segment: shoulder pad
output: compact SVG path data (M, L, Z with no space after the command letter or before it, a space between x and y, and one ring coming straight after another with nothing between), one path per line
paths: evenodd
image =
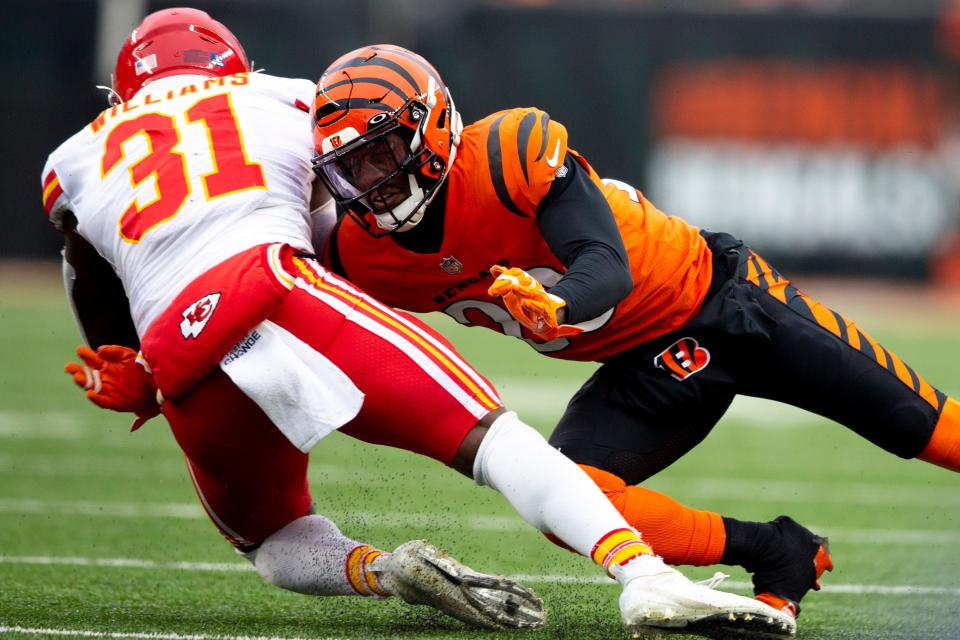
M485 121L489 128L486 135L486 149L489 166L490 180L500 202L512 213L525 217L535 217L538 205L548 192L558 169L562 167L567 153L567 133L564 126L550 119L547 113L535 108L517 108L496 113L488 117Z

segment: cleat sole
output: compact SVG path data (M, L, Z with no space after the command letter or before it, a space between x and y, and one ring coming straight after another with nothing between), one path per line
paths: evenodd
M782 640L794 638L794 632L787 625L772 618L746 613L724 613L687 622L679 620L677 625L669 624L670 621L649 619L638 621L628 627L628 631L636 638L647 640L661 640L669 634L696 635L716 640Z
M424 567L429 567L434 573L437 596L443 592L441 581L456 589L462 599L469 605L467 609L446 607L439 597L428 603L443 611L472 625L496 629L539 629L545 624L546 614L542 600L531 590L507 578L477 573L431 545L425 544L416 549L416 557ZM430 582L429 575L422 575L421 579Z

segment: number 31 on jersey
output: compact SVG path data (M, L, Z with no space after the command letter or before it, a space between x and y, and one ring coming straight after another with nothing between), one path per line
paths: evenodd
M149 112L118 124L108 134L101 162L101 178L106 179L125 157L124 144L139 135L145 136L148 152L129 166L129 179L134 190L151 177L155 179L156 197L145 205L133 198L119 219L119 234L127 242L138 243L148 231L177 215L190 195L191 189L188 177L186 156L177 150L182 138L175 117L157 112ZM206 200L251 189L267 189L262 166L248 159L229 93L200 99L184 113L188 125L204 125L213 169L202 177Z

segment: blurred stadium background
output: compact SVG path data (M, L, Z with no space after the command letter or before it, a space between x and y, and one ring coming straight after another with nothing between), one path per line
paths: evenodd
M511 106L538 105L568 127L572 146L586 155L602 175L633 183L665 211L744 238L817 298L843 311L948 393L960 394L960 70L960 3L934 0L340 0L200 0L192 2L232 28L258 66L273 74L314 78L340 53L366 43L390 41L418 50L439 68L467 122ZM119 44L146 12L184 3L134 0L20 0L6 3L0 30L0 61L12 80L0 97L4 137L0 257L0 637L142 637L161 631L171 640L245 636L372 638L482 636L431 616L413 616L395 603L305 601L254 580L203 518L172 440L158 421L130 436L125 418L88 407L59 370L78 340L57 277L60 236L42 220L40 172L48 152L104 109L109 76ZM960 503L954 475L924 465L894 460L836 425L768 403L740 401L707 442L650 484L696 506L764 520L786 511L832 537L838 568L801 617L801 639L958 639ZM332 437L315 451L310 474L320 510L333 516L352 535L388 546L424 534L484 569L528 577L552 607L548 638L619 638L614 591L584 564L546 545L494 497L424 461ZM591 365L548 362L520 344L439 320L438 325L536 427L547 433ZM733 571L733 588L747 592L746 574Z
M504 107L537 105L568 126L572 146L585 154L604 177L615 177L637 185L662 208L705 227L739 233L785 270L960 279L960 205L960 4L943 0L532 0L510 2L485 0L272 0L195 1L235 31L258 66L274 74L314 79L338 54L364 43L389 41L413 48L435 63L450 87L467 122ZM8 3L0 33L0 60L16 81L0 97L7 163L0 181L5 198L0 257L55 257L60 239L38 221L39 173L47 153L104 107L104 91L120 42L144 13L179 3L138 0L33 0Z

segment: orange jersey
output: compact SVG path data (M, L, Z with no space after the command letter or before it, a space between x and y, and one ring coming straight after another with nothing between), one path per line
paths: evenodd
M683 326L699 309L712 278L711 254L697 228L658 210L635 189L617 181L603 181L582 157L567 148L567 130L534 107L500 111L465 128L455 160L448 176L443 241L437 254L413 253L389 238L374 238L353 222L345 219L335 232L338 257L348 279L389 305L417 312L442 311L464 324L483 326L523 339L545 354L569 360L600 361ZM569 151L588 172L609 203L627 251L634 285L632 292L609 312L597 319L579 324L588 328L583 334L546 342L538 339L509 315L500 298L486 295L492 279L489 269L494 264L525 269L549 288L567 271L550 249L537 226L537 209L557 176L565 175L564 159Z

